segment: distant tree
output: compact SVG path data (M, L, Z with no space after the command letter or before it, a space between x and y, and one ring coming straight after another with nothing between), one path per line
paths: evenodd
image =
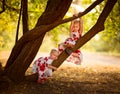
M120 13L120 1L118 0L118 1L115 5L113 10L112 10L110 14L107 18L105 24L106 29L102 32L98 34L93 39L88 42L90 43L88 43L82 47L83 49L87 50L87 49L91 51L91 50L95 51L104 52L116 53L120 53L120 31L119 33L120 29L120 15L119 17ZM90 28L92 27L92 24L93 26L98 18L98 14L99 16L100 14L103 9L103 7L106 3L106 0L105 1L105 2L103 2L98 6L95 8L94 7L94 11L92 11L88 14L83 17L84 21L84 32L87 32L89 29ZM87 1L89 5L90 4L89 0L83 0L82 3L83 4L85 5L85 2L87 6ZM96 44L93 43L97 42L96 43Z
M104 45L107 43L108 44L106 48L106 46L104 47L105 46L101 47L107 51L112 52L116 52L120 53L120 19L119 21L120 17L120 1L118 0L118 1L114 7L114 9L110 14L106 21L105 25L106 29L102 33L100 36L100 38L103 40L101 41L103 44Z

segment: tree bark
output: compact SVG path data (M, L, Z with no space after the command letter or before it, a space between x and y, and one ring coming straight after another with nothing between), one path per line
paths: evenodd
M40 46L46 33L47 32L53 28L55 27L54 25L54 27L47 29L42 28L43 31L44 29L44 31L41 36L34 40L32 40L28 42L24 42L19 40L14 47L9 58L5 67L5 73L9 78L15 82L19 82L24 79L24 76L27 69L31 63L37 53ZM38 20L38 21L35 27L36 29L39 26L43 26L44 24L44 27L49 24L54 23L60 20L62 20L68 9L72 1L73 0L48 0L47 6L45 11ZM32 37L33 36L28 36L28 38ZM23 38L25 34L26 35L27 31L23 36ZM41 32L41 28L39 31ZM34 31L33 34L34 36Z

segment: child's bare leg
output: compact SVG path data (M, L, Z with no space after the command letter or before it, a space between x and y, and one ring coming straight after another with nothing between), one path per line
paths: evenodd
M74 63L78 65L79 65L81 64L81 60L79 59L74 62Z
M60 43L58 46L59 53L62 53L63 52L65 48L64 43Z
M67 58L67 62L71 62L73 58L71 55Z
M78 54L79 53L72 53L72 55L75 59L74 63L78 65L82 64L81 63L81 59Z
M40 84L44 84L46 79L47 78L38 78L37 83Z

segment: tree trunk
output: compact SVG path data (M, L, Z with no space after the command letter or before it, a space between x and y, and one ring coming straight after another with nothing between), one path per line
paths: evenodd
M22 43L24 42L20 41L17 42L13 49L9 58L5 67L5 73L9 78L15 82L19 82L24 79L24 76L27 69L31 63L37 53L40 46L47 31L44 31L42 35L38 38L36 40L32 40L28 42ZM35 28L39 27L38 26L47 25L54 23L58 21L62 20L68 9L72 1L73 0L48 0L47 6L45 11L38 20L38 21ZM55 27L55 26L49 29L49 30ZM34 36L28 36L29 38ZM17 45L18 45L20 46L15 46ZM23 36L24 37L25 33ZM40 29L39 31L41 31Z

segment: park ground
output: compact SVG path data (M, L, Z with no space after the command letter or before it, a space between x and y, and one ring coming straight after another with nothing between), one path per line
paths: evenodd
M77 65L65 61L58 69L58 70L54 72L53 76L49 79L43 84L37 84L36 82L32 82L24 81L17 85L15 85L7 90L5 90L1 93L0 94L120 94L120 58L119 56L115 56L97 53L89 53L83 52L83 61L81 65ZM0 55L0 59L4 67L4 62L6 62L6 57L10 56L9 55L7 51L6 53L1 53ZM40 53L35 57L37 58L40 56L45 56L48 54L46 53ZM26 73L27 75L31 74L31 65L27 72Z

